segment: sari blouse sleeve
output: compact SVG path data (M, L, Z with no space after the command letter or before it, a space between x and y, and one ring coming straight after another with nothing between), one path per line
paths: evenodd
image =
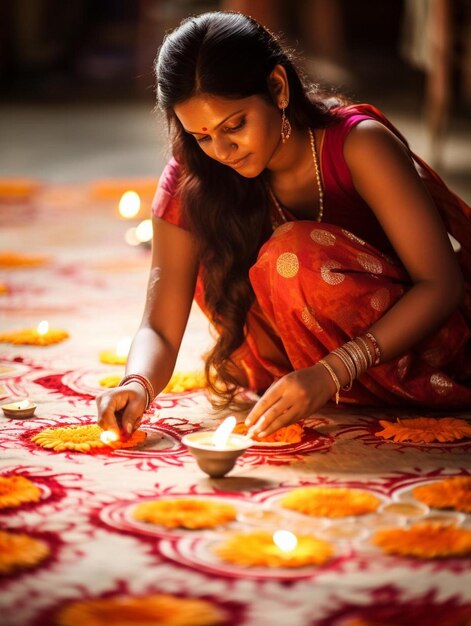
M152 202L151 209L152 216L163 219L168 222L181 228L188 230L188 226L185 221L181 205L178 189L178 185L181 173L181 169L179 163L172 157L165 167L159 179L159 183Z

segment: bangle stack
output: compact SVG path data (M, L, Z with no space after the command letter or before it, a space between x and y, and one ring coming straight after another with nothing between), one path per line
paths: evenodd
M149 379L143 375L137 374L128 374L120 381L118 386L124 386L131 382L136 382L140 384L144 388L146 392L146 406L145 410L148 409L155 396L154 390L152 385Z
M341 388L348 392L352 387L353 381L361 376L368 368L379 364L381 360L381 351L377 339L370 331L362 335L333 350L331 354L335 355L344 365L349 375L349 382ZM373 345L374 355L368 342L365 338Z

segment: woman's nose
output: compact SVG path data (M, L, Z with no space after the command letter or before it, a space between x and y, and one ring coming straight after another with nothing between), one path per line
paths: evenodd
M216 138L213 142L214 152L217 159L222 162L230 161L232 153L236 150L237 146L232 142L230 140L223 137L224 138Z

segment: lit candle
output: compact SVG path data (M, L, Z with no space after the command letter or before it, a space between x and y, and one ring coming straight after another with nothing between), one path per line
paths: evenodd
M285 530L277 530L273 535L273 541L278 548L283 552L287 554L293 552L296 548L298 544L298 540L295 534L289 531Z
M43 320L38 324L37 328L31 329L27 329L0 334L0 341L10 343L21 345L38 345L43 346L57 343L69 337L69 335L66 331L59 329L52 329L47 321Z
M138 193L134 191L130 190L124 193L121 198L119 202L119 213L123 218L127 219L131 219L137 216L139 212L141 204L140 198Z
M200 468L212 477L221 477L228 473L234 466L238 457L244 453L254 442L249 438L245 436L233 434L233 430L236 423L236 417L230 416L213 432L197 432L186 435L182 438L182 442L188 449L195 458Z
M100 439L103 443L107 445L116 441L120 438L118 436L114 431L104 430L100 435Z
M23 419L29 418L33 416L36 409L37 405L31 402L27 399L19 400L13 403L7 404L1 407L5 416L10 418Z
M102 363L111 364L126 364L128 355L132 341L132 337L125 337L118 341L115 349L107 351L100 353L99 358Z
M229 440L230 436L234 429L237 422L235 416L229 416L220 424L214 433L212 439L212 444L217 448L224 448L227 444Z

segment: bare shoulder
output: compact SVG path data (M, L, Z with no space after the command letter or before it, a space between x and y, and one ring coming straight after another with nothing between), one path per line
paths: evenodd
M385 157L405 159L411 161L409 149L395 134L380 122L375 120L363 120L356 125L349 133L344 144L344 156L348 165L359 166L365 161L369 163L371 159L377 161L378 157Z

